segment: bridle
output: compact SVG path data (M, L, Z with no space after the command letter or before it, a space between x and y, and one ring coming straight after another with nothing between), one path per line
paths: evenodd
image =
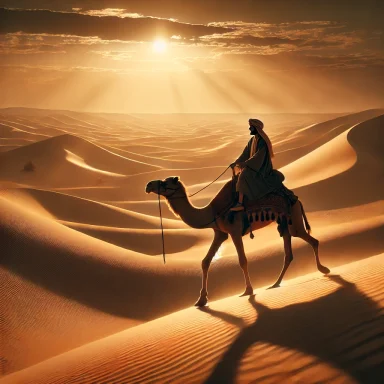
M166 182L164 181L160 181L159 185L158 192L160 192L160 188L162 188L165 190L172 190L173 192L172 194L168 195L163 195L165 198L170 199L178 190L182 189L180 186L176 188L174 188L168 187ZM188 197L186 193L182 196L175 197L172 199L186 198Z

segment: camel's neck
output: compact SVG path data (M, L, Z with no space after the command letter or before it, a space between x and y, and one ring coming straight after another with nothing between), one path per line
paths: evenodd
M214 215L210 204L203 208L198 208L193 206L186 195L185 197L179 197L167 199L171 207L176 214L189 226L193 228L211 228L215 227Z

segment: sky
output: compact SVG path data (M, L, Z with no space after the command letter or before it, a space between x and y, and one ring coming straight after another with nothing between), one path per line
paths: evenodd
M384 56L383 33L384 1L378 0L166 0L46 0L0 0L0 107L16 106L98 112L143 113L308 113L351 112L384 107Z

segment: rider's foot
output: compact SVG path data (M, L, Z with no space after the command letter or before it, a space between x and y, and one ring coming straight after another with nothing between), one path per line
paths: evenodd
M232 211L240 211L244 210L244 206L240 203L238 202L235 206L230 209Z

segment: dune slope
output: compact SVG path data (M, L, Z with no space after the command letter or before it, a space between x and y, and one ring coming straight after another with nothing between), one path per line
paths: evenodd
M3 383L51 383L106 382L111 383L132 382L149 383L154 381L175 383L260 382L303 382L307 383L330 382L382 382L384 378L382 358L384 324L381 320L384 306L384 286L381 277L384 272L383 254L338 268L331 276L319 278L311 275L290 281L282 288L268 291L258 290L255 297L247 298L232 297L216 302L201 310L194 308L188 309L139 326L85 346L4 378Z
M157 217L153 217L90 200L80 198L58 192L28 188L9 188L0 191L0 195L28 210L37 211L41 214L48 217L67 222L123 228L159 229L160 222ZM173 219L163 219L164 228L170 229L183 228L188 228L183 222L176 220L173 215Z
M0 164L7 164L6 168L1 166L0 177L15 181L26 182L36 185L43 184L53 186L66 186L95 184L114 178L132 174L147 172L159 168L154 166L126 158L108 151L82 138L67 134L54 137L0 154ZM36 166L35 172L22 172L24 165L31 160Z
M317 124L312 125L305 129L300 129L294 131L282 140L278 141L275 146L276 157L274 163L275 167L279 168L292 162L308 154L314 150L325 144L347 130L356 125L384 114L384 109L373 109L356 113L338 117L331 120L327 120Z
M347 135L347 140L356 153L357 159L354 165L347 170L341 173L296 189L295 192L302 200L307 202L308 210L323 210L348 207L384 199L384 152L382 151L381 144L384 139L384 115L380 116L366 121L356 126L349 131Z

